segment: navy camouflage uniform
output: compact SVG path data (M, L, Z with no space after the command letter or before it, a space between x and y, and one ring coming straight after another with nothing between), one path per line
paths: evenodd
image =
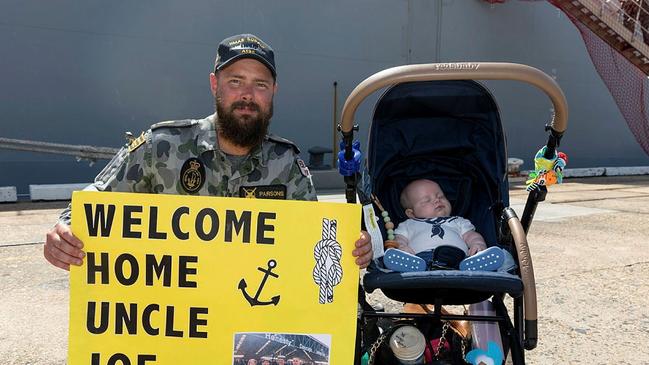
M238 167L232 165L226 154L219 149L215 124L215 114L204 119L161 122L154 125L145 133L120 150L117 154L99 174L92 185L84 190L126 192L176 194L186 194L206 196L272 198L316 201L317 197L308 170L299 156L299 150L292 142L272 135L267 135L261 146L254 148L249 155L244 157ZM61 215L59 221L70 225L70 206Z

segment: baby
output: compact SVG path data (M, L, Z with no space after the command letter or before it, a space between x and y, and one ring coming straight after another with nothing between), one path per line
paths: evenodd
M451 205L438 184L432 180L420 179L409 183L403 190L400 196L400 202L409 218L396 228L394 241L399 251L392 249L387 250L384 259L384 263L387 268L397 271L426 271L433 258L433 251L439 246L452 246L462 251L464 255L457 251L460 256L455 265L465 256L472 256L481 251L487 250L487 246L483 237L476 231L472 223L468 220L458 216L451 216ZM474 270L495 270L503 264L503 255L501 250L497 248L491 248L483 255L479 255L473 260L464 260L459 269Z

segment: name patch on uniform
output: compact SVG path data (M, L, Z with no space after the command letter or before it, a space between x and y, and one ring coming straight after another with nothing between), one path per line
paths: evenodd
M190 158L184 162L180 174L180 182L182 187L186 192L191 193L197 192L201 188L205 181L206 176L205 173L205 168L203 162L197 158Z
M285 185L281 185L271 185L249 186L240 186L239 196L243 198L272 199L286 199L287 193L287 189Z

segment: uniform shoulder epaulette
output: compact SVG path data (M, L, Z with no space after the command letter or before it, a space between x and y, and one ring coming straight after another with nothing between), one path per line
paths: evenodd
M296 144L289 140L278 136L273 134L268 134L267 136L268 140L276 143L288 145L293 148L294 152L299 155L300 151Z
M184 120L175 120L158 122L158 123L152 125L150 129L153 131L162 128L182 128L189 127L198 123L198 121L193 119L186 119Z
M143 132L136 138L133 137L129 131L128 136L128 140L128 153L132 152L138 148L143 144L146 142L149 133L147 132Z

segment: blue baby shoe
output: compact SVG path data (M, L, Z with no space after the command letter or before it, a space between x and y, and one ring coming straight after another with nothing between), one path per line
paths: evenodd
M426 271L426 264L425 260L417 256L401 250L392 248L388 248L385 252L383 259L384 266L388 269L399 272L403 272Z
M466 271L496 271L504 264L504 254L503 250L494 246L477 253L472 256L466 258L460 262L459 269Z

